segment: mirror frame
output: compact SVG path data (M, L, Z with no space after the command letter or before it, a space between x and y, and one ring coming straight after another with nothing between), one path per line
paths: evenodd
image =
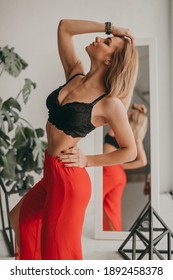
M149 52L149 75L150 97L150 108L152 108L150 111L150 127L151 131L150 135L151 151L151 188L151 194L150 196L152 209L153 207L157 213L160 209L159 204L160 180L159 175L159 129L158 94L158 86L157 49L156 38L137 38L136 41L136 46L148 46ZM102 219L103 215L102 200L102 167L96 167L94 174L94 214L95 218L94 225L94 235L95 239L110 239L123 240L129 235L129 231L116 232L112 231L102 231ZM95 153L98 154L102 153L103 149L103 128L101 127L95 130L94 144L95 148Z

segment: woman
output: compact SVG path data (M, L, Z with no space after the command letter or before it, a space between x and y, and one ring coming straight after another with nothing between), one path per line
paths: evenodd
M126 185L126 174L124 170L131 169L135 169L143 167L147 164L147 159L143 144L143 140L146 134L148 121L147 114L147 108L142 104L133 104L128 111L128 116L129 120L136 142L137 152L137 156L134 161L122 164L118 164L111 166L104 166L103 169L103 231L122 231L122 211L121 209L123 192ZM112 129L110 128L104 139L104 152L109 153L120 148L120 147L115 138Z
M49 115L46 127L48 143L48 147L45 153L44 170L44 176L25 196L10 213L10 219L16 235L16 240L20 250L20 259L82 259L81 237L85 211L90 198L91 190L90 178L84 167L118 164L133 160L136 156L136 144L128 120L126 110L130 101L137 74L137 53L133 41L133 37L128 29L115 27L109 22L103 23L81 20L61 20L58 26L58 49L67 82L51 93L47 99L47 104ZM85 156L77 147L79 140L84 137L91 131L97 127L102 126L107 123L110 125L121 146L119 150L106 154ZM103 38L97 36L93 42L85 48L92 64L89 71L85 76L83 66L76 53L73 41L74 35L95 32L105 32L114 36Z

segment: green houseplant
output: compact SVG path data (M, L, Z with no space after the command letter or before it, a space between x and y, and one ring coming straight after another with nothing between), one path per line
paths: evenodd
M36 88L36 84L29 79L24 79L24 84L23 86L16 95L16 97L12 96L5 100L0 97L0 188L0 208L2 227L2 231L11 256L14 256L14 242L11 225L8 216L10 210L9 201L9 196L16 193L23 195L27 190L31 188L34 183L34 173L41 174L43 167L43 161L44 151L46 147L46 142L42 140L44 133L43 129L39 128L35 129L27 120L22 117L22 105L26 105L31 92ZM16 79L20 74L28 65L14 50L14 48L10 48L6 45L4 48L0 48L0 79L4 71ZM3 202L2 195L4 196L4 204Z
M28 121L21 117L22 106L19 102L19 99L23 99L23 105L26 104L31 93L36 88L36 84L29 79L25 79L24 84L15 97L10 97L6 100L3 101L0 96L0 184L2 184L12 192L19 192L25 191L31 187L34 183L34 178L33 173L41 174L43 166L43 154L46 147L46 142L42 140L44 133L42 128L35 129ZM18 54L14 52L14 48L10 48L7 46L0 48L0 78L4 71L15 78L19 76L20 74L28 65Z

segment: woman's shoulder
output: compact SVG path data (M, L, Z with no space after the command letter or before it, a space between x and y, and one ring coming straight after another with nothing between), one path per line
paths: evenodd
M105 117L109 119L113 118L111 117L113 116L115 118L122 115L127 114L127 111L124 104L123 103L121 99L115 96L110 94L105 97L103 104L103 112Z
M110 108L108 109L114 108L112 109L123 107L125 107L121 99L116 96L111 94L107 94L104 100L104 106Z
M108 92L107 97L105 100L105 105L107 105L111 107L109 108L117 106L120 107L124 108L127 111L129 107L130 103L130 98L128 97L124 98L120 98L115 94L117 93L109 93Z

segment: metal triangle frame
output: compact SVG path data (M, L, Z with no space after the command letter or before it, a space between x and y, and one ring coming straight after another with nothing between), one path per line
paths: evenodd
M166 259L162 256L167 254L167 260L172 260L171 255L172 257L173 252L171 249L171 238L173 238L173 233L170 229L165 223L162 219L151 206L151 202L149 201L140 214L132 226L130 230L131 232L122 244L118 250L118 252L126 259L139 260L143 259L148 253L148 259L153 261L153 257L155 253L160 260L164 260ZM167 238L167 249L163 250L157 249L156 247L160 240L166 236ZM159 221L162 226L162 227L158 228L154 227L153 223L153 219L154 217ZM143 249L137 249L137 236L141 242L142 240ZM132 242L132 248L130 249L126 249L125 247L129 241ZM154 232L160 232L160 234L156 237L154 237ZM147 227L143 225L144 221L148 223L148 227ZM148 238L143 234L147 232L149 234ZM132 258L130 258L127 254L131 253ZM139 254L139 256L136 255Z

